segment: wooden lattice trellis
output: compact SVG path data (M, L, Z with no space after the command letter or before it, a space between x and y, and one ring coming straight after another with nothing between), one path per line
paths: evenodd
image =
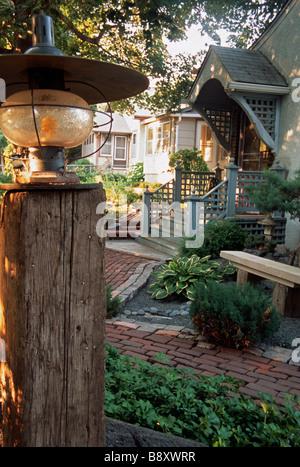
M250 97L246 97L246 101L254 113L261 122L272 138L275 139L275 134L276 112L276 98L266 98Z

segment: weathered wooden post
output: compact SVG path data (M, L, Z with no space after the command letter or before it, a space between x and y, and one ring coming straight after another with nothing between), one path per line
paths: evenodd
M96 206L105 200L105 194L100 185L85 188L84 184L76 189L61 187L50 190L37 189L7 192L3 202L0 233L0 338L4 340L6 351L6 363L0 363L4 430L3 434L4 446L47 446L105 446L104 407L105 354L104 345L106 308L105 304L104 241L96 233L96 224L100 217L96 213Z
M234 164L234 159L232 158L231 157L230 162L226 167L225 165L226 173L226 177L228 181L227 203L226 208L226 218L229 219L233 218L235 213L236 192L237 180L237 174L239 167Z
M65 148L77 147L87 139L93 128L93 112L89 105L123 99L144 91L149 83L145 76L134 70L99 61L66 56L54 46L52 19L44 14L33 17L33 47L23 54L8 54L0 56L0 78L7 84L6 101L0 106L0 127L7 139L17 147L14 160L16 184L3 188L7 190L2 206L0 220L0 389L2 401L4 446L38 447L73 446L104 446L105 438L104 410L105 352L104 342L106 306L105 307L104 240L97 235L96 226L98 221L97 206L105 201L105 194L101 185L81 185L75 174L65 170L70 159L65 155Z
M173 202L176 202L181 203L181 198L182 178L182 173L183 169L180 165L180 163L178 160L176 163L174 179L174 187L173 198Z
M149 237L148 236L151 230L151 193L148 189L148 185L147 185L142 197L142 207L141 228L141 236L145 237Z

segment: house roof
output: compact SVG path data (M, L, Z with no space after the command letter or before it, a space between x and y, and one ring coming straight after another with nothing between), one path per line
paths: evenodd
M286 86L287 84L283 77L260 51L245 49L236 49L227 47L215 46L210 46L218 56L224 67L231 77L233 81L257 84L261 84L279 86Z
M125 117L115 112L115 113L112 114L112 121L111 132L114 133L121 133L130 134L132 133L132 129L130 128L128 123ZM109 117L107 114L97 113L95 119L95 121L96 125L101 125L97 128L96 126L95 130L97 132L108 132L110 127L109 122Z

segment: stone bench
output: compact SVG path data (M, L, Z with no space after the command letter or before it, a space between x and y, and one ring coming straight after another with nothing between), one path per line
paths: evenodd
M243 285L247 282L257 282L263 278L275 282L272 300L278 311L283 316L296 317L300 317L300 268L281 263L276 261L239 251L221 251L220 256L232 262L234 266L238 269L237 278L237 282Z

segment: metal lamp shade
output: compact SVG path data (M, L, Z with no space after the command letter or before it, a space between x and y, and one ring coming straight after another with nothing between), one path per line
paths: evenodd
M125 67L105 62L82 58L72 57L57 55L22 55L13 54L9 55L0 55L0 77L5 80L7 97L17 92L29 89L28 71L34 69L62 70L65 85L68 90L84 99L89 105L115 101L131 97L143 92L148 87L149 83L148 78L138 71Z

